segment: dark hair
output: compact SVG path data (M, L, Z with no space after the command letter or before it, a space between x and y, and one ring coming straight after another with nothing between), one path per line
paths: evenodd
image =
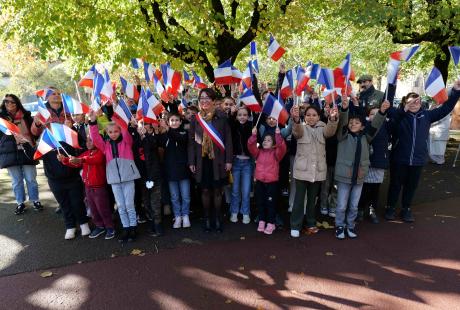
M16 95L12 94L6 94L3 99L1 104L0 109L2 112L6 111L6 106L5 99L8 97L12 98L16 105L17 110L21 110L23 113L27 111L26 110L23 106L20 100Z
M180 119L178 120L182 120L182 118L180 114L175 112L171 113L170 112L167 116L167 120L169 123L169 119L174 116L178 118Z
M251 113L249 109L246 105L242 105L238 107L237 110L237 114L239 110L243 109L247 111L248 115L252 114Z
M262 142L268 135L271 139L274 147L276 145L276 141L275 136L273 133L264 133L262 138ZM260 148L263 148L263 146L261 142L260 144Z
M419 98L420 96L420 95L414 92L409 92L407 95L402 97L400 105L400 108L404 108L406 104L408 99L413 98Z
M305 110L305 115L308 111L309 110L311 109L315 110L315 111L319 117L321 115L321 111L318 107L313 105L308 105L310 106L307 106Z
M232 97L230 96L226 96L223 98L222 99L224 102L227 98L228 99L232 100L234 104L236 104L236 100Z
M362 126L363 124L363 127L366 123L366 119L363 113L355 112L357 113L353 113L349 114L348 120L348 124L351 120L355 119L359 120Z
M205 88L200 90L198 95L198 99L200 98L202 93L206 93L209 97L213 101L217 99L217 95L214 89L210 88Z
M185 109L187 110L191 110L197 113L199 111L198 107L197 107L194 105L190 105Z

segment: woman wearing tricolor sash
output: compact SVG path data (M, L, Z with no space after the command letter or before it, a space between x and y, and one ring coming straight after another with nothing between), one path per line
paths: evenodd
M217 96L214 90L209 88L205 88L200 91L198 96L199 102L200 112L194 116L191 121L189 133L188 155L189 167L201 189L201 196L205 221L204 229L208 233L211 229L211 206L214 206L214 226L217 232L222 232L222 198L223 186L227 183L229 170L231 172L233 156L231 132L228 122L227 117L224 112L215 109L214 102Z

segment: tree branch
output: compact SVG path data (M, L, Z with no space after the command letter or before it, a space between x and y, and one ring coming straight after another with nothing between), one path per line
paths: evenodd
M237 11L239 4L240 3L236 0L233 0L231 4L231 10L232 26L230 28L231 32L234 32L234 24L236 19Z
M214 9L214 14L215 20L217 20L225 30L228 30L228 27L225 20L225 13L224 8L221 1L219 0L211 0L211 4L213 11Z

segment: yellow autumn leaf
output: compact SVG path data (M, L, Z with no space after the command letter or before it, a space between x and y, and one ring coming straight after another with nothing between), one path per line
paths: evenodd
M238 269L238 270L243 271L245 270L245 267L244 266L240 266Z
M43 278L51 277L53 274L53 272L49 271L45 271L43 272L39 275Z
M228 304L232 303L232 300L228 299L224 301L226 302L224 303Z
M332 256L335 254L332 252L326 252L326 254L325 252L326 256Z
M276 257L275 255L271 255L270 258L271 259L273 260L277 258Z
M142 250L138 249L133 249L130 254L132 255L139 256L142 252Z

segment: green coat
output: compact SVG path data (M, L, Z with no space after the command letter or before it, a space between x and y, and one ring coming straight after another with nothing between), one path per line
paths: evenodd
M339 142L338 144L337 159L335 167L335 180L339 182L350 184L352 183L353 168L357 144L357 138L349 133L348 128L348 109L345 111L340 111L340 112L337 136ZM369 156L369 143L377 133L379 129L385 121L385 116L379 112L375 115L371 125L371 129L364 134L360 136L361 140L361 153L360 162L357 180L357 184L362 184L365 176L368 172L370 163Z

